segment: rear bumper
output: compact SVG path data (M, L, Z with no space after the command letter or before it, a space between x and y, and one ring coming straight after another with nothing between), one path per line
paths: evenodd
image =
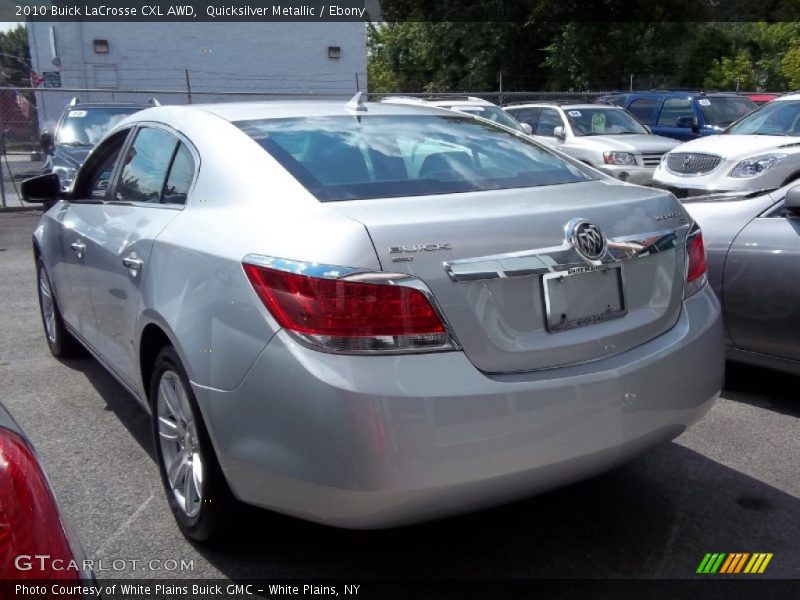
M686 302L677 325L666 333L628 352L592 363L537 372L490 377L478 371L461 352L387 357L341 356L316 352L296 344L285 332L275 336L237 390L226 392L193 386L233 493L246 502L335 526L359 528L389 527L475 509L544 491L608 469L651 446L676 437L709 409L721 387L724 367L723 338L718 301L709 287Z

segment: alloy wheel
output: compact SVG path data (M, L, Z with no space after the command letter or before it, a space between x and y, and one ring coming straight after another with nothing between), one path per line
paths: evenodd
M159 380L156 405L158 441L167 481L178 506L187 517L194 517L200 512L203 496L203 463L197 427L197 421L191 406L186 388L178 374L171 370L165 370Z

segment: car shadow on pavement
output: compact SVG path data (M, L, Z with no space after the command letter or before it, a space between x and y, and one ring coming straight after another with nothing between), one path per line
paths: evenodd
M151 459L155 460L150 421L149 415L133 396L96 360L87 354L85 358L68 359L59 361L64 365L82 373L106 404L106 409L114 413L122 424L141 447L147 452Z
M485 511L409 527L378 531L349 531L322 526L243 505L227 536L212 546L195 545L196 550L222 574L234 580L261 579L310 579L507 578L692 578L706 552L775 552L765 576L800 578L800 499L673 442L651 450L645 455L604 475L537 497ZM92 359L62 361L66 365L84 374L108 407L150 457L154 455L148 414L99 363ZM724 396L794 416L798 415L781 387L766 388L777 374L758 369L729 373Z
M800 542L799 499L671 442L624 466L599 477L551 493L503 507L441 521L393 530L362 532L333 529L253 509L244 510L240 524L228 535L228 541L214 548L197 547L204 557L225 575L236 580L252 578L347 578L360 579L445 578L633 578L637 577L692 578L705 552L775 552L768 576L800 577Z
M794 417L800 417L800 400L797 393L800 377L790 374L742 364L728 362L726 366L726 381L722 394L725 398Z

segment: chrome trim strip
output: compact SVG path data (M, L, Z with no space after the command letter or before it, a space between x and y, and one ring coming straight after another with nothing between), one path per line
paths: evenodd
M608 247L604 256L598 260L589 260L579 253L567 239L569 234L565 231L565 241L559 246L555 246L444 262L443 266L451 280L455 282L538 275L590 265L597 266L627 260L637 259L675 248L679 237L685 237L689 224L673 229L656 231L608 239Z
M368 272L366 270L354 268L285 259L254 254L249 254L242 259L243 262L294 274L325 279L340 279L360 273Z

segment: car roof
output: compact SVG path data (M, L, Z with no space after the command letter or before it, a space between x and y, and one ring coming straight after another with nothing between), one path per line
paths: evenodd
M777 97L770 101L772 102L789 101L800 100L800 92L794 91L796 92L791 92Z
M506 109L533 108L559 108L563 110L590 110L599 108L615 110L625 110L619 106L595 103L584 103L566 104L550 102L534 102L532 103L528 103L511 105L503 107Z
M199 112L209 113L231 122L268 119L311 117L379 115L377 116L430 114L435 115L459 116L459 113L428 105L419 105L366 102L359 105L364 110L357 110L355 106L347 102L296 100L204 104L152 107L130 119L135 120L145 120L153 118L176 116ZM466 119L473 118L467 115L462 116Z
M65 110L79 110L95 108L146 108L154 106L150 103L118 102L80 102L80 103L68 105Z
M734 92L708 92L687 90L683 91L665 90L645 90L643 91L630 91L614 92L600 96L600 98L609 98L631 96L645 96L668 97L738 97L746 98L745 95Z
M462 106L498 106L487 100L473 96L455 95L430 96L426 97L395 95L381 98L381 103L390 104L400 104L423 105L447 107Z

